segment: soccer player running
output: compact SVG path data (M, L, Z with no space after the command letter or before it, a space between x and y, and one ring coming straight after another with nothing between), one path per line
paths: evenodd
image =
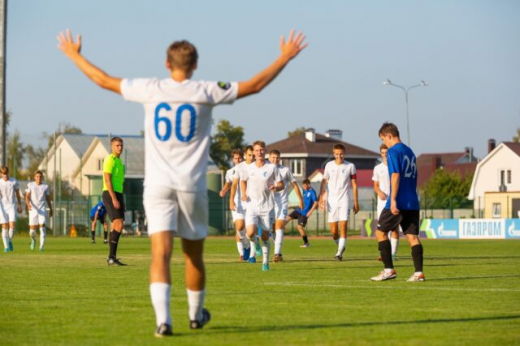
M123 140L119 137L113 137L111 140L111 153L104 159L103 166L103 185L102 200L104 205L111 220L111 230L109 236L109 255L106 262L110 266L123 266L127 265L117 260L117 252L118 244L124 225L125 201L124 202L123 189L125 172L125 168L120 157L123 150Z
M235 194L233 200L236 209L231 209L232 215L236 233L236 243L240 258L241 261L246 261L249 259L250 245L245 235L245 212L241 205L240 194ZM231 188L233 184L234 177L239 166L243 159L243 153L241 149L234 149L231 153L234 167L228 170L227 171L225 177L225 184L219 193L220 197L224 197Z
M337 245L337 252L334 258L338 261L342 261L344 252L346 248L347 229L350 211L349 199L351 190L353 191L354 203L353 209L355 214L359 211L356 169L354 165L344 159L346 148L341 144L336 144L333 148L334 161L328 162L325 167L323 178L320 189L320 198L323 204L325 189L327 189L327 199L328 221L331 231L333 239Z
M381 213L385 206L390 192L390 179L388 169L387 157L386 155L388 148L385 144L381 144L380 149L380 153L382 158L382 162L374 167L372 179L374 183L374 192L378 195L377 204L377 219L379 220ZM399 242L399 234L400 226L399 229L395 231L390 231L391 236L390 238L392 259L397 260L396 254ZM379 255L378 260L383 260Z
M423 248L419 238L419 201L417 193L417 175L416 158L412 150L401 142L397 126L391 123L384 123L379 130L379 137L388 148L387 157L390 180L390 195L378 221L376 236L380 253L385 269L377 276L370 278L374 281L383 281L397 278L397 274L393 267L390 242L388 238L388 232L397 230L400 225L411 247L411 251L415 272L407 281L411 282L424 281L425 277L423 273Z
M274 193L284 189L284 184L277 166L265 160L265 142L261 141L256 141L253 145L255 158L255 162L247 166L243 172L240 179L242 200L248 202L248 206L246 212L246 236L255 247L259 247L255 240L259 227L261 230L261 237L262 243L261 247L263 256L262 271L269 271L269 254L270 250L269 233L274 222L274 212L275 200ZM250 258L255 258L252 250ZM254 263L257 260L249 262Z
M288 215L289 199L289 191L291 184L299 200L299 208L302 209L304 205L300 189L292 173L288 167L280 164L280 151L276 150L271 150L269 154L269 160L272 164L276 165L280 174L284 186L283 190L274 193L275 201L274 207L275 217L275 232L273 237L275 248L273 262L278 262L283 260L282 249L284 232L286 223L286 219Z
M102 201L100 201L92 208L90 212L91 226L91 240L92 244L95 244L95 232L97 221L99 221L103 225L104 231L104 243L107 243L108 232L108 228L107 223L105 218L106 210L104 206Z
M17 213L22 213L21 200L21 195L19 189L19 183L15 178L9 177L9 168L4 166L0 168L0 184L1 204L5 215L0 214L0 218L4 215L4 220L1 221L2 225L2 238L4 246L4 252L14 251L12 241L14 235Z
M43 173L39 170L37 170L34 175L35 182L28 183L25 198L29 213L29 223L31 242L29 249L34 250L36 242L35 238L36 234L36 227L39 226L40 234L40 245L39 249L42 253L44 250L46 234L46 230L45 226L47 215L45 204L46 202L49 209L49 217L52 217L53 213L52 204L50 198L50 193L48 185L43 182Z
M281 54L271 65L247 81L235 83L213 82L200 82L190 80L199 63L197 49L188 41L175 41L167 50L166 66L171 78L162 79L122 79L111 76L95 66L81 55L81 36L74 40L68 30L58 36L58 47L81 71L102 88L121 94L127 100L143 104L145 111L145 184L144 201L148 222L148 232L151 238L152 258L150 273L150 288L152 304L156 313L157 337L173 335L170 311L170 260L173 248L173 235L177 233L182 239L182 247L186 264L186 285L188 297L190 328L201 329L210 319L209 313L204 307L206 277L203 258L203 244L208 232L209 211L206 180L207 160L209 153L212 108L219 104L230 104L236 100L262 91L306 46L303 34L292 31L287 40L282 37L280 41Z
M294 210L291 214L287 216L287 223L293 219L298 219L298 230L302 238L304 243L299 247L304 248L308 248L310 245L305 229L308 220L311 216L313 212L318 206L318 199L315 190L311 187L311 183L309 179L304 179L302 183L303 191L303 197L304 207Z

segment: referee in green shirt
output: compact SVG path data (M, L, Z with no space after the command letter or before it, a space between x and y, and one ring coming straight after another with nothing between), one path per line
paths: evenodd
M103 190L102 197L103 203L111 220L111 231L109 237L109 243L110 249L109 256L107 260L108 265L126 266L116 258L117 249L119 238L123 229L124 220L125 204L123 194L123 186L124 182L125 168L120 158L123 148L123 140L119 137L113 137L111 140L111 149L112 153L104 159L103 166Z

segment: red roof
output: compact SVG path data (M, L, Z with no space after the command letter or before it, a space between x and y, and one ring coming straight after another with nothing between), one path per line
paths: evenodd
M519 156L520 156L520 143L510 142L503 142L503 143Z

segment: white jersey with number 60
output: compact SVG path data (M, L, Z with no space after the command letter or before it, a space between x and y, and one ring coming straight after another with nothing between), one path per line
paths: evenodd
M186 80L180 83L170 78L166 79L124 79L121 84L121 93L125 100L143 104L145 111L144 127L145 131L145 179L144 183L146 187L166 186L182 192L207 191L206 174L210 143L210 134L212 122L211 113L214 106L220 104L231 104L237 99L238 83L232 83L197 81Z

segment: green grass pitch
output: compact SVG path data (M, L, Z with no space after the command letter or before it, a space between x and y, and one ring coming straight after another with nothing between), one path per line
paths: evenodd
M107 246L101 243L91 246L89 238L47 238L46 251L42 253L29 251L29 238L15 237L14 252L0 255L0 345L297 345L507 345L520 344L520 242L512 240L467 241L447 240L424 240L426 283L409 283L405 280L414 272L409 248L405 240L401 239L396 266L398 279L388 282L370 282L370 277L376 275L381 269L375 240L349 239L343 262L334 262L335 246L332 240L311 238L312 247L305 249L299 248L301 240L287 238L284 243L284 263L271 264L270 272L261 272L261 264L238 263L234 238L208 238L205 253L208 277L206 306L212 312L212 321L203 330L189 331L180 242L176 241L172 269L172 305L175 337L157 340L154 336L155 320L149 297L148 275L150 259L149 240L145 238L122 238L119 247L119 256L129 267L110 267L106 266Z

